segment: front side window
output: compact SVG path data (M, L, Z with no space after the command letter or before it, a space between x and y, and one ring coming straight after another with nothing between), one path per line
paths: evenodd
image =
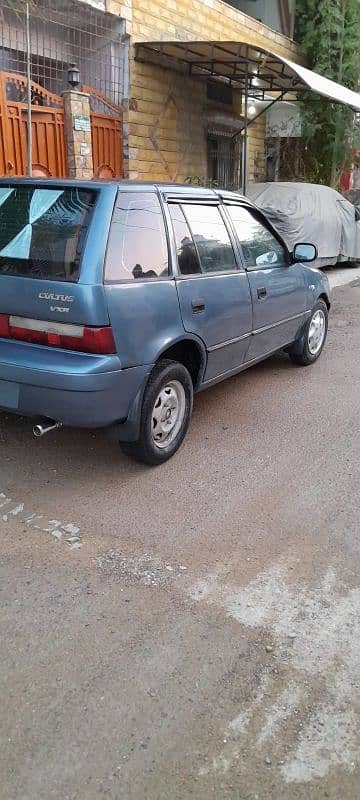
M246 267L258 266L260 267L285 265L288 264L288 254L284 246L264 224L260 220L257 215L244 206L228 205L227 209L240 242Z
M105 281L142 280L168 276L168 255L167 242L162 211L159 200L156 194L152 192L128 192L120 191L117 198L112 220L108 244L105 269Z
M234 253L227 229L217 206L190 204L186 204L183 208L184 213L189 225L200 258L201 270L204 273L231 271L237 270L237 266Z
M0 186L0 274L49 280L76 281L79 275L80 263L96 197L96 191L80 188L38 188L28 185Z

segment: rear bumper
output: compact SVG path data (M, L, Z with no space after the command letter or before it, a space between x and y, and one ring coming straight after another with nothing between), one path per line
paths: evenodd
M26 345L0 340L0 409L26 416L47 417L72 427L103 427L127 418L134 400L145 384L152 365L146 365L123 369L117 356L95 356Z

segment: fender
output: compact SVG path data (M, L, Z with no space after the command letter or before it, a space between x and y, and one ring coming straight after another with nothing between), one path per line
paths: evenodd
M197 384L194 388L196 392L204 380L203 379L206 370L208 355L204 341L199 337L194 334L186 333L186 335L180 335L166 344L158 354L156 360L157 361L169 350L176 345L188 342L193 342L198 348L201 355L201 364Z
M153 368L162 355L174 346L189 341L194 342L199 348L202 358L198 382L195 391L200 387L206 367L207 359L207 355L205 346L202 340L192 334L185 337L179 336L160 351L155 362L149 365L149 368L143 383L131 404L127 418L114 423L106 429L106 433L111 439L116 441L131 442L138 440L140 433L140 426L142 402L148 380Z

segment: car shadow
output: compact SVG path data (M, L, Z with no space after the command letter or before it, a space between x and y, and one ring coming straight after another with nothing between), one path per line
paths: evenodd
M26 475L26 480L31 484L33 474L36 484L53 482L74 485L74 470L84 474L96 476L101 475L102 480L114 479L114 472L128 481L149 472L149 468L136 462L123 453L117 442L110 439L104 430L78 429L65 428L51 432L40 438L35 439L31 430L36 420L0 411L0 444L3 455L3 476L7 482L7 475L11 475L15 468L18 476L23 470ZM207 426L211 426L214 415L220 419L224 412L223 403L224 393L226 397L226 404L233 405L235 399L237 404L242 383L250 388L257 379L294 369L285 353L279 353L253 367L222 382L196 396L194 406L194 417L198 424L191 427L181 452L197 438L200 446ZM177 460L173 459L157 469L166 470Z

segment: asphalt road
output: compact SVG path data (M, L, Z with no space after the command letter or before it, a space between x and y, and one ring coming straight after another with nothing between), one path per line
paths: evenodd
M167 464L152 470L129 461L99 433L64 431L34 441L27 420L4 415L0 417L1 464L0 499L1 562L0 569L1 610L0 681L1 701L0 800L209 800L355 800L359 797L360 625L359 561L360 413L360 280L335 290L327 347L318 363L309 369L296 368L281 354L197 397L191 429L180 453Z

